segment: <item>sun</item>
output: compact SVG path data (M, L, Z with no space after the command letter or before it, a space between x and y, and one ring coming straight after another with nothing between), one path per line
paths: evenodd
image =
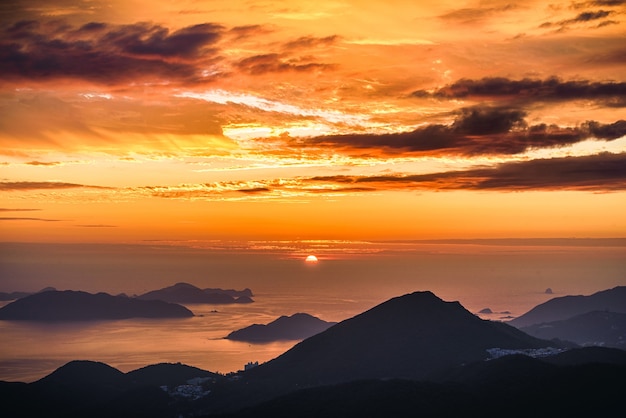
M308 255L305 260L306 263L309 264L317 264L318 262L318 258L314 255Z

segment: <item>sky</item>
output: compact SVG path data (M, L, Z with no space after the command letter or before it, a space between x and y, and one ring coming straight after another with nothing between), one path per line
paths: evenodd
M626 0L575 1L376 1L332 0L305 1L5 0L0 6L0 240L5 242L100 243L252 241L473 239L571 237L604 239L626 235Z

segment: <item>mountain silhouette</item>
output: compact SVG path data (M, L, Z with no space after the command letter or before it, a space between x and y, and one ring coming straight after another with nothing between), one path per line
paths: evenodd
M105 293L91 294L84 291L48 291L31 295L17 300L0 309L0 319L9 320L71 321L78 320L125 319L137 317L150 318L179 318L192 317L193 313L183 306L156 300L150 301L140 300L119 296L112 296Z
M199 378L214 378L220 376L214 373L194 367L178 363L159 363L161 364L150 365L127 373L126 376L133 384L140 385L148 385L161 386L163 385L174 386L183 384L192 379Z
M252 342L265 342L283 340L297 340L307 338L325 330L337 323L324 321L318 318L305 313L297 313L290 316L282 316L271 322L265 325L261 324L255 324L232 332L225 338L232 340Z
M183 304L188 303L223 304L242 303L250 303L254 301L251 298L252 292L248 289L241 291L216 289L210 288L204 290L188 283L181 282L168 287L148 292L137 297L137 299L146 300L159 300L174 303L179 303Z
M299 387L342 382L359 379L378 378L401 378L420 379L440 370L471 362L484 360L489 356L486 350L492 348L520 349L546 347L553 343L534 338L506 324L483 320L469 312L457 302L445 302L430 292L417 292L394 298L303 341L279 357L248 372L250 379L268 379L280 375L283 381Z
M620 313L626 313L626 286L619 286L614 288L598 292L588 296L579 295L575 296L566 296L554 298L535 307L526 313L508 322L508 324L512 325L518 328L525 327L532 325L567 319L575 316L593 311L608 311Z
M514 355L487 362L475 363L474 367L448 381L419 381L403 379L369 379L301 389L243 409L227 416L233 418L272 417L379 418L406 418L420 416L445 418L449 417L512 418L534 417L545 418L563 417L612 416L615 412L623 409L623 380L626 375L626 367L622 365L600 364L585 364L574 366L557 366L526 356Z
M619 313L604 311L592 311L563 320L537 324L519 328L524 332L535 337L545 339L558 339L570 341L580 345L587 346L591 345L621 348L626 348L626 313Z

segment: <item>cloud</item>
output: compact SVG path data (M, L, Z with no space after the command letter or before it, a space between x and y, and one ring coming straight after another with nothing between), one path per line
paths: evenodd
M113 228L118 227L117 225L99 224L85 224L81 225L76 225L77 227L88 228Z
M409 132L386 134L357 134L321 136L292 142L290 146L329 147L341 152L352 153L381 153L387 155L410 153L437 155L510 155L522 153L528 150L538 148L550 148L569 145L591 138L608 141L616 139L626 135L626 121L621 120L611 124L603 124L593 121L586 122L577 127L564 127L542 124L528 126L524 119L525 113L517 109L475 107L461 110L452 125L432 124Z
M31 221L52 222L59 222L62 220L56 219L37 218L27 217L0 217L0 221Z
M289 50L294 49L300 50L301 49L307 49L321 47L327 47L334 44L342 38L336 35L332 35L325 37L303 36L293 41L287 42L284 46L284 48Z
M323 71L335 68L335 65L322 63L311 62L307 59L290 59L281 54L273 53L257 55L245 58L236 63L235 66L240 70L251 75L260 75L269 73L292 72L308 72Z
M384 191L403 191L422 190L426 191L469 190L494 191L552 191L556 190L606 192L626 190L626 153L616 154L605 153L596 155L577 157L566 157L502 163L491 167L482 167L465 170L440 172L425 174L410 174L404 173L369 176L347 175L338 175L273 179L244 182L231 181L199 184L183 184L176 186L156 186L137 188L132 192L158 198L188 200L221 201L259 200L304 199L321 195L332 196L349 194L378 193Z
M513 80L502 77L486 77L478 80L468 79L461 79L449 85L432 92L423 90L419 90L412 93L413 97L429 97L447 99L462 99L507 98L518 102L523 101L560 101L584 99L589 100L604 100L617 105L626 106L626 82L593 82L585 80L573 81L563 81L556 77L548 78L544 80L527 78L519 80Z
M110 189L112 188L101 186L85 185L81 184L62 182L56 182L52 181L46 182L20 181L22 182L0 182L0 191L22 191L39 190L62 189L82 188L101 189Z
M0 208L0 212L16 212L35 211L39 211L42 209L30 208Z
M587 11L579 13L578 15L572 18L563 20L556 22L544 22L538 27L543 28L548 28L557 26L559 31L563 31L569 29L570 26L573 25L590 22L593 22L607 18L609 16L614 14L616 12L609 10L599 10L595 11ZM595 27L598 28L604 26L601 22L600 24Z
M307 182L318 183L336 183L351 187L368 185L372 190L424 189L429 190L484 190L507 191L544 190L575 190L600 192L626 190L626 153L618 154L605 153L597 155L578 157L568 157L503 163L491 168L482 168L467 170L415 175L348 176L312 177Z
M0 77L7 79L49 80L63 78L73 78L106 84L130 80L140 80L154 78L165 78L169 80L188 80L198 77L194 62L200 58L207 60L214 59L217 53L214 47L224 29L219 25L207 23L185 27L173 32L163 26L144 23L117 25L95 22L88 23L78 28L62 22L20 21L6 28L0 34Z
M478 22L497 14L510 11L517 9L517 6L510 4L501 7L475 8L465 8L453 10L449 12L439 16L440 19L458 22L456 23L468 24Z

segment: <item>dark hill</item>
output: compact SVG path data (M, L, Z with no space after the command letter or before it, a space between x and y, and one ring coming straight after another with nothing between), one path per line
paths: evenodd
M146 300L159 300L174 303L195 303L218 304L247 303L251 301L250 297L251 293L249 289L239 292L233 290L207 289L204 290L187 283L176 283L178 284L161 289L148 292L137 297L137 299Z
M626 376L626 368L622 366L594 365L585 365L573 367L546 367L539 364L541 360L528 358L519 362L507 360L491 363L491 373L471 382L441 383L394 379L388 380L365 380L298 390L227 416L232 418L273 417L377 418L432 417L520 418L531 417L543 418L566 417L611 416L623 408L623 380ZM515 370L516 379L509 379L509 384L501 384L508 370ZM526 373L517 369L526 367L532 362L531 372Z
M111 295L104 293L92 294L79 291L48 291L31 295L15 301L0 309L0 319L9 320L29 320L58 321L124 319L136 317L149 318L179 318L192 317L193 313L186 308L182 306L161 301L146 301Z
M290 316L282 316L266 325L260 324L255 324L232 332L225 338L233 340L252 342L265 342L283 340L295 340L304 339L321 332L327 329L337 323L331 322L327 322L305 313L297 313Z
M142 385L163 386L161 385L175 386L183 384L188 381L195 378L206 378L217 377L218 375L214 373L194 367L178 363L162 363L160 364L150 365L139 369L128 372L126 375L133 384Z
M604 311L593 311L584 314L578 315L568 319L533 325L520 328L523 332L538 338L549 339L558 339L570 341L583 346L602 346L620 348L626 348L626 313L619 313Z
M45 377L36 382L40 385L74 385L78 386L89 385L119 385L125 381L125 374L118 370L104 363L91 361L75 360L64 365Z
M305 340L277 358L248 372L250 378L267 379L280 375L284 382L289 382L293 387L334 383L360 379L377 378L403 378L420 379L440 370L462 364L482 360L488 357L487 349L496 347L512 349L548 347L552 343L537 339L505 324L483 320L467 311L457 302L444 302L430 292L417 292L389 300L361 314L340 323L319 334Z
M519 317L508 322L509 324L519 328L526 327L532 325L568 319L575 316L594 311L608 311L620 313L626 313L626 286L620 286L612 289L601 291L588 296L579 295L577 296L567 296L555 298L537 306Z

